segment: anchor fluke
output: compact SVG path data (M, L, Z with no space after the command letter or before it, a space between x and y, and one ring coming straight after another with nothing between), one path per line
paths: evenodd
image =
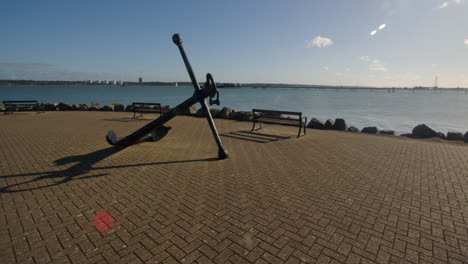
M115 143L119 141L122 138L117 137L117 135L114 130L109 130L107 135L106 136L106 141L111 145L115 145Z
M172 128L162 125L153 130L150 135L152 141L157 141L161 140L164 136L166 136L169 131Z

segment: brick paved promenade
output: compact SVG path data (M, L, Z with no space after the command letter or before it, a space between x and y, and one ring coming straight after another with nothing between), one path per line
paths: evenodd
M161 142L145 142L117 152L105 142L104 136L109 128L114 128L119 135L126 135L149 120L130 120L131 113L99 112L50 112L41 114L17 113L0 117L0 263L92 263L101 262L124 263L155 262L168 263L410 263L468 263L468 144L451 144L392 137L310 130L307 136L297 139L294 128L268 125L257 134L248 134L251 123L223 120L215 120L223 141L231 156L228 160L216 161L217 149L205 119L178 117L170 122L171 132ZM116 220L111 230L103 233L97 230L92 220L101 209L110 212Z

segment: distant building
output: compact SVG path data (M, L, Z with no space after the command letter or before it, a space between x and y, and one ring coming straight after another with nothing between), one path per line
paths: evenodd
M93 83L100 84L102 82L99 80L97 80Z
M124 81L123 83L123 80L122 80L118 81L119 86L120 85L123 85Z
M139 77L139 84L142 85L143 84L143 80L142 77Z
M111 85L115 85L116 83L116 81L115 80L111 80L110 83Z

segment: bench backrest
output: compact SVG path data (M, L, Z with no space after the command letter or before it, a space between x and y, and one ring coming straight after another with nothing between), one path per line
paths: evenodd
M161 106L161 104L159 103L143 103L136 102L132 103L132 105L134 108L160 108Z
M37 105L38 103L38 101L37 100L33 100L17 101L10 100L8 101L3 101L3 104L6 105Z
M282 115L298 115L300 120L302 117L302 112L285 111L271 110L257 109L253 109L252 112L255 118L263 116L276 116L280 117Z

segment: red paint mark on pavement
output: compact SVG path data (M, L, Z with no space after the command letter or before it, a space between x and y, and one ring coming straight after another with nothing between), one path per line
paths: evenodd
M101 232L106 232L113 228L114 220L113 216L108 212L104 210L100 210L94 217L94 225L98 231L99 230Z

